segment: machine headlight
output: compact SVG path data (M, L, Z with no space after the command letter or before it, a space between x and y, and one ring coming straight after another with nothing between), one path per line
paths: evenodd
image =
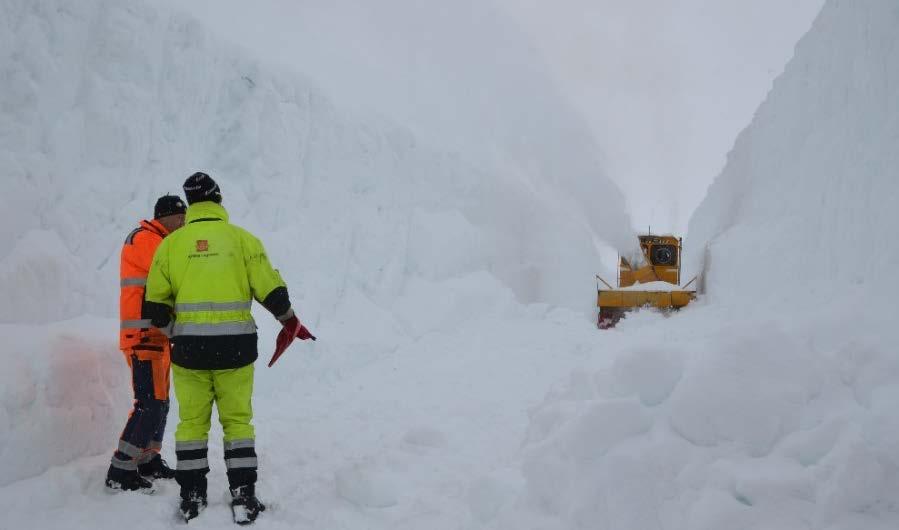
M664 266L674 266L677 262L677 248L673 245L659 245L652 248L650 259L653 265Z

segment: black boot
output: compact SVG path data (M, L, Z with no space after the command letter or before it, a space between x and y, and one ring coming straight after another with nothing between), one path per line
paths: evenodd
M205 509L208 504L206 495L196 492L185 495L182 491L182 499L180 505L180 512L186 523L187 522L196 517Z
M240 525L247 525L253 523L257 518L259 513L265 510L265 506L259 500L255 495L255 485L245 485L231 490L232 496L232 500L231 505L234 522Z
M142 493L149 494L155 493L155 489L151 482L141 477L136 470L123 470L110 465L105 481L106 487L111 490L122 491L138 491Z
M160 455L156 454L150 461L138 466L138 471L141 476L156 479L173 479L175 476L175 470L170 468Z

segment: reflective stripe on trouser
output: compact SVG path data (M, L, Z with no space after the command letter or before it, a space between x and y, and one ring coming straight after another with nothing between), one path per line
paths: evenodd
M228 471L228 486L233 490L240 487L256 483L256 469L259 464L256 454L256 445L254 440L248 439L243 440L233 440L229 442L225 442L225 467Z
M119 469L130 470L137 469L137 465L147 462L159 451L164 434L169 404L167 393L169 364L167 355L151 360L141 360L133 353L130 357L134 398L133 408L119 439L118 446L111 460L111 464ZM162 385L166 387L163 392Z
M207 440L202 438L197 440L184 440L176 441L176 452L177 462L175 478L181 489L180 494L183 500L198 497L206 497L207 485L206 475L209 471L207 455Z
M128 471L136 471L138 466L138 461L130 458L120 458L118 452L116 452L111 459L111 465L116 468Z
M256 483L256 459L251 401L253 388L254 366L251 364L240 368L224 370L193 370L173 365L173 378L175 391L179 404L180 421L175 433L176 444L201 443L205 444L211 424L212 403L216 404L219 418L224 432L224 444L226 465L230 487ZM201 488L205 492L205 478L182 467L180 449L177 470L179 474L178 481L182 488ZM199 457L200 453L192 453L192 457ZM208 468L202 468L203 476Z
M156 455L160 454L162 445L160 441L151 440L148 445L146 449L137 457L138 465L149 463Z
M124 440L119 440L119 443L117 452L128 457L128 461L134 460L139 464L143 464L149 462L155 455L159 453L161 446L161 442L150 441L144 450ZM120 459L121 454L115 458L119 464L127 460Z
M125 454L127 456L133 458L139 457L144 451L144 449L135 446L125 441L120 439L118 446L118 451Z
M176 441L177 472L190 471L201 471L205 474L209 469L207 455L208 448L206 440L195 440L191 441Z
M258 460L255 450L255 442L251 439L244 439L240 440L233 440L224 444L224 455L229 483L229 487L233 490L242 486L255 484L257 477Z
M258 465L257 457L255 451L255 441L252 439L244 439L240 440L235 440L224 443L224 456L227 470L247 468L248 469L256 469Z

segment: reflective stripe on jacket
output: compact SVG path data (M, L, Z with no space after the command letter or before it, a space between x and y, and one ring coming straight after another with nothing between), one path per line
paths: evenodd
M188 207L184 227L164 239L156 254L149 272L146 294L146 301L167 305L174 314L173 336L211 337L254 334L257 329L250 310L252 300L262 301L278 287L286 287L278 271L272 268L261 242L246 230L229 223L227 211L217 203L207 201L193 204Z
M144 221L127 236L121 251L120 268L120 349L127 350L144 348L150 351L162 351L168 344L167 338L151 326L148 320L142 318L142 306L147 278L155 252L169 232L156 220Z

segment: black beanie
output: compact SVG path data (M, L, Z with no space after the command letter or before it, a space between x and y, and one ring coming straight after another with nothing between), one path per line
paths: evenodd
M197 202L210 201L221 203L222 198L217 183L208 175L198 171L186 179L183 187L188 204L193 204Z
M154 218L157 219L171 215L180 214L185 214L186 210L186 206L180 197L172 195L164 195L157 200L154 209Z

